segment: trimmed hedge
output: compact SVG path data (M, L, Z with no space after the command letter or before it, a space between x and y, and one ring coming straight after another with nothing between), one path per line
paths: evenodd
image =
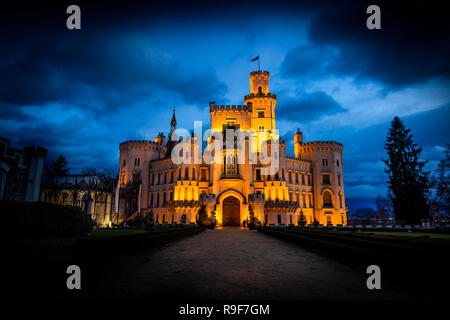
M177 227L175 228L171 228L149 231L142 233L112 237L96 238L84 238L76 240L75 248L75 252L80 255L93 255L98 256L108 254L113 254L131 252L141 252L155 248L167 243L181 239L201 232L206 230L206 227Z
M63 206L49 203L39 202L28 202L0 201L0 218L4 227L2 231L3 236L19 236L43 238L62 238L87 236L92 229L92 223L91 218L76 207Z

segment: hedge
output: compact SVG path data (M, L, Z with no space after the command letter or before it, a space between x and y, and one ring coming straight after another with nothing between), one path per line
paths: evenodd
M63 206L49 203L39 202L0 201L0 217L3 227L2 236L19 236L43 238L81 237L88 235L92 228L92 223L91 218L76 207Z

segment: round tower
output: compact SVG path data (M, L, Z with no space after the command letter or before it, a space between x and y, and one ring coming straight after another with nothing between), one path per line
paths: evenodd
M294 150L295 158L300 158L301 152L301 145L303 138L303 133L299 131L299 127L294 135Z

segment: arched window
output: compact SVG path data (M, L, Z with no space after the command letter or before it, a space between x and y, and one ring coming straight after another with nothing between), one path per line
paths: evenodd
M185 180L188 180L189 178L189 171L187 166L185 169Z
M262 92L262 88L260 85L258 88L258 93L261 94Z
M329 191L325 191L323 194L323 207L326 208L331 208L332 206L332 200L331 193Z
M234 155L228 155L226 158L226 172L225 170L226 175L235 175L239 172L237 172L236 158Z
M195 173L195 168L193 168L192 171L192 180L195 180L196 179L195 176L196 178Z

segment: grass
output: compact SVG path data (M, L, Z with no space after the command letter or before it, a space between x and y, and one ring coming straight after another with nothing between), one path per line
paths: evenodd
M394 238L397 237L401 237L422 238L427 238L425 237L440 239L450 240L450 234L435 233L431 233L419 232L421 233L413 232L385 232L381 231L379 232L362 232L360 233L369 235L378 236L389 236Z
M90 238L93 239L99 239L113 237L129 236L130 235L143 234L149 232L149 231L137 229L96 229L91 232Z

